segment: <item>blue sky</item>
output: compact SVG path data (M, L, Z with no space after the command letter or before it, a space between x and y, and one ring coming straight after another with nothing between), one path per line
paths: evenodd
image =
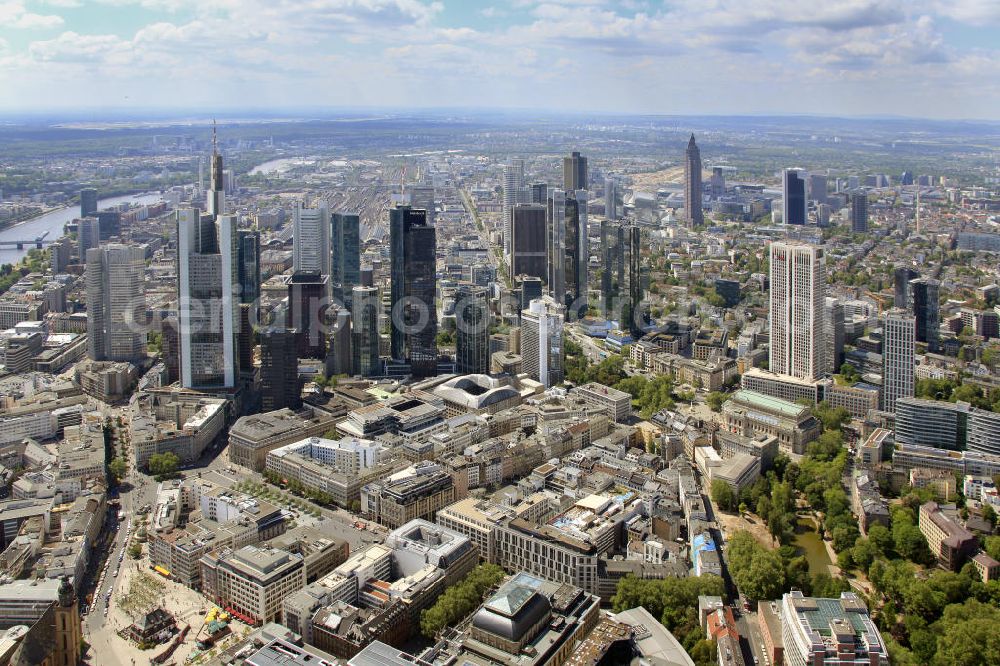
M848 115L887 114L947 118L1000 118L1000 0L560 0L492 2L467 0L0 0L0 109L186 109L291 108L337 106L532 108L561 111L684 114L814 113Z

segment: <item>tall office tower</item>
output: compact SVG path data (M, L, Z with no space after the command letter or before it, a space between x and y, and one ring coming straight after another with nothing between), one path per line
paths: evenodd
M630 226L627 231L629 251L628 266L629 299L628 306L628 329L636 339L645 333L644 328L647 322L647 318L643 303L643 278L641 262L641 229L637 226Z
M605 178L605 217L610 220L618 219L618 200L619 196L618 187L618 183L616 177L611 174L607 174Z
M54 275L65 272L71 261L72 249L72 245L70 239L64 235L50 246L50 262L51 270Z
M379 343L378 321L381 308L381 301L378 290L373 287L357 286L353 288L351 320L352 324L352 374L364 376L372 376L380 373Z
M704 224L704 219L702 205L703 188L702 181L702 163L699 150L692 133L685 152L685 216L689 227L697 227Z
M145 333L142 327L145 322L144 278L145 258L143 248L118 244L109 244L102 247L89 249L87 253L86 277L88 357L94 360L127 361L131 362L139 360L145 353Z
M939 302L939 293L940 281L930 278L919 278L909 281L908 298L908 310L915 316L915 340L928 344L928 351L935 352L939 350L940 325Z
M262 411L267 412L283 408L298 409L301 405L301 384L299 379L296 349L298 333L295 329L280 327L265 327L260 331L261 351L260 386Z
M900 177L900 185L907 186L914 184L914 179L912 173L907 171L903 171Z
M510 264L512 276L529 275L547 279L546 218L546 210L544 205L532 204L517 204L512 211L513 225L512 255Z
M409 192L409 206L414 209L419 209L427 211L428 222L433 225L436 219L435 190L433 185L412 185L407 188Z
M588 273L589 257L588 218L587 206L588 193L584 190L578 190L565 198L565 250L564 254L565 260L564 278L565 282L565 300L567 305L575 303L575 314L579 316L587 310Z
M100 240L107 240L121 235L121 215L119 211L115 210L108 210L104 211L98 211L92 215L98 218L99 234Z
M162 357L166 373L166 384L172 384L180 380L180 354L179 323L175 315L169 315L161 321L160 331L162 338Z
M193 389L234 388L239 374L238 349L238 318L237 215L221 215L215 220L196 209L181 209L176 212L178 248L178 319L180 350L180 379L183 387Z
M852 232L857 233L866 233L868 230L868 201L866 192L852 192L850 195L850 214L851 218Z
M223 159L218 149L216 129L213 121L212 140L212 153L210 167L210 176L209 189L207 195L207 211L213 218L226 213L225 183Z
M314 273L296 272L286 279L288 294L287 327L297 329L298 333L296 345L298 356L302 358L323 359L326 355L326 314L329 304L329 276Z
M238 345L239 366L242 374L252 377L253 371L254 328L253 323L256 318L254 314L260 295L261 278L260 273L260 232L248 230L237 230L237 281L239 292L239 332Z
M782 211L782 222L787 225L805 225L807 221L807 201L805 187L805 172L797 169L784 169L782 183L783 194Z
M564 191L560 189L554 189L549 192L546 215L547 232L546 243L547 248L548 274L547 283L549 294L560 303L563 303L566 291L565 268L566 242L565 238L566 196Z
M564 178L563 189L567 192L573 192L579 190L585 190L589 189L587 158L583 156L577 151L573 151L569 156L565 156L563 160L563 172Z
M409 362L413 377L436 376L438 354L436 345L437 313L435 304L436 286L436 229L428 223L426 211L403 206L398 206L390 211L390 250L391 272L390 296L391 310L391 355L393 359Z
M883 317L883 365L882 410L890 413L895 411L896 399L915 396L914 374L915 360L915 320L912 315L900 309L895 308L886 312Z
M894 269L894 307L902 309L906 309L910 307L910 282L919 277L919 273L911 268L903 266L899 266Z
M503 205L502 214L504 255L509 258L511 254L512 232L511 226L513 208L520 202L525 202L524 192L525 188L524 161L520 159L516 159L503 166Z
M548 185L544 182L531 183L530 190L530 203L542 205L544 207L547 201Z
M360 217L356 214L336 213L331 216L331 235L332 245L331 278L334 298L344 303L349 311L354 287L360 285Z
M328 375L339 375L343 374L351 375L353 366L352 349L351 312L343 308L338 308L332 316L328 315L328 320L332 320L332 327L330 331L327 357L326 362L326 371Z
M533 379L540 382L547 388L562 383L564 375L563 348L563 329L565 318L565 308L550 297L533 300L521 314L521 353L523 361L523 370Z
M774 242L770 246L770 353L769 368L773 372L809 380L816 379L822 373L825 339L823 322L826 279L823 249L812 245Z
M81 219L78 223L78 254L81 263L85 263L87 258L87 250L100 246L100 226L99 219L95 216L90 216Z
M600 284L603 316L610 317L610 311L613 306L616 293L614 275L614 245L615 241L614 234L614 225L611 219L607 218L601 221L600 226L601 286Z
M456 342L456 373L461 374L486 374L489 369L489 325L490 321L488 293L484 287L463 284L457 289L455 299L455 312L457 333Z
M845 316L843 303L838 298L826 297L824 301L824 333L826 343L823 348L825 356L824 367L824 372L837 373L844 361L845 327Z
M80 217L83 218L97 213L98 209L98 191L94 188L85 188L80 191Z
M713 167L710 183L710 192L712 199L718 199L725 195L726 186L724 173L722 167Z
M317 208L296 207L293 212L293 270L297 273L314 273L325 276L331 276L331 248L330 235L331 227L330 214L325 203L321 203Z
M809 174L808 180L809 192L809 198L819 204L825 204L827 201L827 195L828 191L827 184L827 176L822 174Z
M524 275L514 277L515 290L519 292L520 300L518 304L519 308L519 312L528 308L532 300L543 298L543 280L537 277Z

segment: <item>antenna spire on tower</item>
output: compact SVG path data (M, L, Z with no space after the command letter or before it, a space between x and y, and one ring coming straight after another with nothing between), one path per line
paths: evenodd
M218 155L217 144L217 140L216 121L213 117L212 136L213 155Z

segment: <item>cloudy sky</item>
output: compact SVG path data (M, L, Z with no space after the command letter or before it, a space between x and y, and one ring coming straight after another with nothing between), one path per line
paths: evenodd
M589 112L700 114L816 113L852 115L883 114L948 118L1000 118L1000 0L510 0L506 2L478 0L0 0L0 108L37 110L100 107L118 109L279 109L338 106L524 108Z

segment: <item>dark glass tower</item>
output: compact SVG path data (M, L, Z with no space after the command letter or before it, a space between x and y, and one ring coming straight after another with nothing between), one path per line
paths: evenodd
M331 216L331 240L332 248L331 279L333 283L334 297L350 309L354 286L360 285L360 220L357 214L336 213Z
M852 233L866 233L868 229L868 203L867 194L863 192L855 192L850 195Z
M805 225L807 220L806 182L804 176L795 169L786 169L783 173L783 223L787 225Z
M904 309L910 308L910 302L909 293L910 287L910 281L919 277L919 273L912 269L907 267L900 266L895 268L894 273L894 307Z
M456 308L455 312L457 329L456 350L456 370L458 374L486 373L489 369L489 317L488 296L486 288L474 285L462 285L457 290L455 300Z
M324 359L326 355L325 317L328 304L327 294L328 284L328 277L317 273L296 273L287 279L288 295L287 327L297 329L296 346L298 358Z
M563 161L564 189L567 193L579 190L584 190L588 189L588 175L587 158L583 156L577 151L573 151L570 156L565 156Z
M293 329L277 328L267 328L261 332L261 369L260 373L261 393L261 407L264 412L285 408L298 409L301 405L301 387L298 376L298 368L296 352L297 331Z
M352 326L352 363L353 373L362 376L371 376L380 373L379 341L378 322L381 306L381 301L378 290L374 287L358 286L353 289L351 318Z
M390 210L390 251L391 273L390 295L391 311L391 355L394 360L409 362L414 377L436 376L438 354L436 345L437 315L435 303L436 289L436 229L428 223L426 211L403 206Z
M513 230L511 272L511 276L528 275L545 279L547 270L546 229L546 212L544 205L525 204L514 206L512 229Z
M939 281L931 278L919 278L909 281L908 300L908 308L915 317L915 341L927 343L929 351L936 352L939 348L939 333L940 325L939 302Z
M252 322L256 319L254 312L260 296L260 232L248 230L237 230L237 280L239 291L239 308L240 324L238 343L238 349L241 374L252 376L253 366L254 331Z
M628 266L629 280L628 329L637 340L644 334L643 328L646 319L642 304L643 294L643 287L641 265L641 229L637 226L630 226L627 231L629 250Z
M702 181L702 163L699 149L692 134L685 152L685 213L689 228L704 225L702 205L703 186Z
M80 218L96 214L98 210L98 191L94 188L86 188L81 190L80 195Z

